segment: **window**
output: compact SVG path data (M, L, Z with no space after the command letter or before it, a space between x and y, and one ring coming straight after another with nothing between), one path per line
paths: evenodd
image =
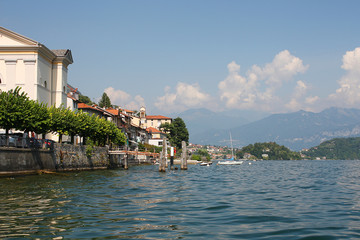
M47 88L47 83L48 82L44 81L44 87Z

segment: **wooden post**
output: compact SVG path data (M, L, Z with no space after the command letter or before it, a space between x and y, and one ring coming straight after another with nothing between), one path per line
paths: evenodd
M166 166L166 147L167 149L166 142L166 138L164 138L163 141L163 147L160 158L159 165L159 172L165 172Z
M128 168L128 148L126 145L125 149L124 164L124 169L127 170Z
M181 170L187 170L187 151L186 142L184 141L182 141L182 147L181 162Z
M165 148L165 156L164 154L165 160L165 167L168 168L167 153L167 147L168 149L167 144L167 139L166 138L164 139L165 143L163 143Z
M138 154L138 148L136 148L136 161L137 159L139 166L140 164L140 160Z

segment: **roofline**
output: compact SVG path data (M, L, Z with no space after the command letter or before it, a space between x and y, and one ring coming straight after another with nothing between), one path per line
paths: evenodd
M40 44L40 43L34 40L22 35L5 28L0 26L0 32L4 32L17 40L18 40L31 44L29 45L34 45L39 46Z
M36 41L17 33L0 26L0 33L2 32L7 35L19 41L30 45L26 46L4 46L0 47L0 51L18 52L25 51L33 51L37 52L41 54L51 62L59 63L59 62L63 63L67 66L73 63L73 59L72 57L71 50L67 49L65 56L58 56L44 45L39 42Z
M173 118L163 116L161 115L149 115L145 117L147 118L145 119L152 119L150 118L155 119L163 119L170 120Z

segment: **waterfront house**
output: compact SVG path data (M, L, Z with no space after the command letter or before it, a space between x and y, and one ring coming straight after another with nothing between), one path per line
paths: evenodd
M97 116L101 118L104 118L109 121L113 121L114 117L114 114L96 105L97 104L91 105L91 106L84 103L78 103L78 109L85 113L89 114L90 116L93 115Z
M160 128L161 124L165 124L166 123L171 124L172 122L172 118L167 117L160 115L150 115L146 116L146 121L145 123L147 128L152 127L158 129Z
M127 138L128 142L128 146L130 150L137 150L138 148L139 143L144 144L144 143L148 143L148 140L151 136L147 133L145 128L141 126L139 117L136 116L134 111L123 109L117 108L119 109L117 109L110 108L105 110L109 112L116 116L114 123L120 128Z
M150 137L148 141L149 144L151 145L158 146L162 146L163 144L163 140L166 136L166 133L163 132L155 128L151 127L150 127L145 130L149 133Z
M2 27L0 27L0 90L4 91L8 91L17 87L21 87L22 91L26 92L30 99L45 103L49 106L53 105L57 107L62 106L67 107L67 84L68 66L73 63L72 55L70 49L50 50L44 45L38 42Z

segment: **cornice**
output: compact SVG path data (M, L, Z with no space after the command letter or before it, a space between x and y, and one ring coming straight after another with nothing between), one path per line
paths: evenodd
M1 27L0 28L0 34L3 34L8 36L23 43L30 45L34 45L36 46L40 44L38 42L33 40L29 38L14 32L5 28Z
M8 53L14 52L18 53L19 52L37 52L39 47L37 46L0 46L0 51L3 52L10 52Z
M21 53L38 54L44 58L47 62L54 64L63 64L67 68L68 65L73 63L73 59L72 57L71 50L68 50L64 56L58 56L44 45L38 42L26 37L2 27L0 27L0 33L16 40L27 45L23 46L0 46L0 52L5 53L11 54L12 53L17 54Z
M47 60L51 62L53 62L55 60L56 56L52 51L48 49L45 45L39 44L38 52Z

